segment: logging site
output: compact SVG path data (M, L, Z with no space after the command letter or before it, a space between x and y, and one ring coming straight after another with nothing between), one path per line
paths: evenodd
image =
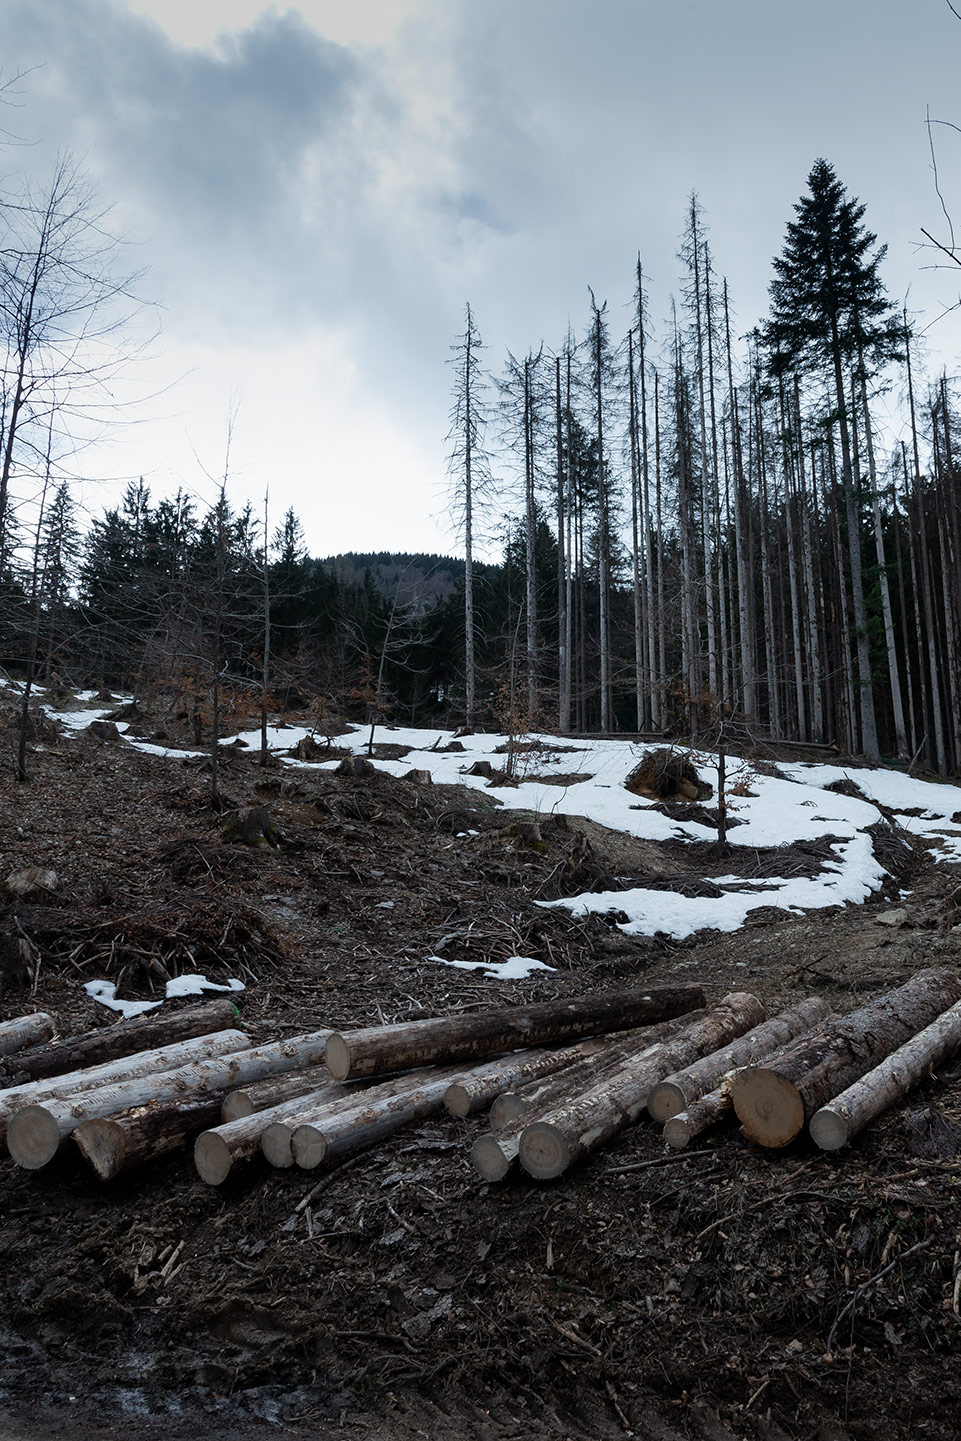
M961 786L818 748L771 742L714 752L647 740L501 735L340 724L325 736L293 714L231 737L218 748L221 808L210 806L211 755L194 747L191 723L146 700L41 691L32 711L31 786L0 778L7 827L0 840L0 1437L133 1438L361 1437L386 1441L633 1436L661 1441L860 1441L883 1415L891 1441L961 1435L959 1185L961 1170ZM17 725L15 694L5 691L4 725Z

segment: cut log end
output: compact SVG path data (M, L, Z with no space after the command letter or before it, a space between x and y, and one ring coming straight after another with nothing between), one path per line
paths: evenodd
M126 1145L123 1129L109 1118L98 1118L81 1123L72 1134L83 1156L101 1180L108 1180L117 1175L124 1165Z
M678 1114L667 1120L664 1126L663 1137L666 1143L674 1149L683 1149L689 1144L692 1137L692 1132L690 1124L684 1114Z
M486 1181L498 1181L506 1177L511 1165L511 1159L493 1135L484 1134L474 1142L471 1152L471 1160L475 1169Z
M470 1111L470 1098L464 1084L454 1083L448 1087L444 1097L444 1105L449 1114L459 1118L466 1117Z
M740 1072L733 1086L732 1098L735 1111L744 1133L748 1139L767 1148L776 1149L787 1145L801 1133L805 1120L804 1105L796 1086L773 1070L765 1067L753 1067Z
M213 1130L202 1132L195 1142L194 1153L195 1166L199 1175L204 1182L210 1185L220 1185L227 1177L232 1167L232 1159L229 1148L223 1139Z
M221 1123L227 1123L254 1114L254 1105L244 1091L230 1093L225 1099L221 1111Z
M535 1121L523 1131L520 1140L519 1153L521 1164L527 1173L536 1179L552 1179L563 1173L571 1163L570 1147L561 1130L548 1122Z
M265 1128L261 1136L261 1149L265 1158L271 1166L282 1169L293 1167L294 1161L291 1146L292 1128L283 1122L273 1122Z
M667 1081L654 1086L648 1098L647 1106L650 1114L655 1121L665 1123L686 1109L688 1101L680 1087L673 1082Z
M8 1148L14 1161L24 1169L35 1170L47 1165L55 1156L61 1142L61 1133L55 1120L42 1105L33 1105L16 1112L9 1122L7 1133Z
M528 1107L522 1094L512 1093L505 1093L495 1099L490 1112L490 1125L493 1132L508 1130L513 1127L515 1123L527 1113Z
M320 1166L326 1157L328 1146L327 1136L320 1129L310 1124L303 1124L295 1128L290 1138L290 1149L294 1163L300 1168L310 1170Z
M846 1120L829 1106L819 1109L811 1119L809 1127L811 1136L817 1146L823 1150L832 1151L840 1149L850 1140L850 1128Z
M326 1039L325 1058L330 1073L335 1080L340 1081L346 1080L350 1071L350 1054L346 1038L339 1033L334 1032Z

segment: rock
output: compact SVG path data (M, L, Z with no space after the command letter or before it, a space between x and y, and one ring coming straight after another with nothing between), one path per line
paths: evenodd
M52 893L58 889L59 879L56 871L39 867L31 867L10 873L4 884L4 889L11 895L18 899Z
M902 927L908 923L908 911L904 908L897 908L878 914L875 918L876 924L884 925L890 927Z

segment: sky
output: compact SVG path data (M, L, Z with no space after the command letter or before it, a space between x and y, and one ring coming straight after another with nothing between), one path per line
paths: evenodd
M627 332L636 255L642 254L655 326L666 317L680 278L677 251L690 192L700 196L717 270L728 277L737 325L746 332L765 311L771 263L815 158L828 158L889 251L882 271L892 298L930 322L961 295L961 267L932 270L920 228L948 238L933 179L925 114L961 126L961 23L944 0L723 0L323 0L271 5L246 0L2 0L0 40L5 97L0 173L10 194L25 176L41 192L58 154L73 153L90 177L146 305L137 322L147 348L111 392L123 417L77 458L88 512L115 502L120 484L142 475L156 499L180 486L206 504L224 474L234 502L269 503L271 527L291 505L301 518L310 552L460 550L446 495L452 349L470 302L495 372L505 358L586 330L592 289L608 306L613 336ZM961 227L961 133L935 126L940 186ZM928 366L957 373L961 328L957 312L927 330Z

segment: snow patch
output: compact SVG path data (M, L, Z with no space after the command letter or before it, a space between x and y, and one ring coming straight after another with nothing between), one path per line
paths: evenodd
M524 979L537 970L552 971L556 969L535 958L513 956L502 962L472 962L451 960L435 955L426 958L451 967L468 970L480 970L487 976L500 980L517 979Z

